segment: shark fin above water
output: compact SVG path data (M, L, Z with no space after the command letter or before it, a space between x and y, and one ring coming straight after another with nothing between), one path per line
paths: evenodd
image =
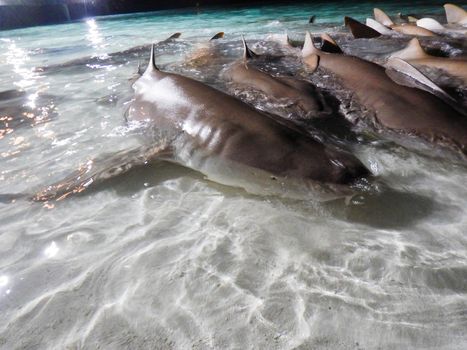
M321 47L321 51L329 53L335 53L342 54L343 52L336 42L330 35L326 33L322 33L320 36L322 43Z
M450 24L454 24L467 25L467 11L466 11L462 8L456 5L448 3L444 5L447 21Z
M250 49L247 44L243 35L242 36L242 40L244 52L243 53L243 57L244 61L248 61L247 60L255 57L258 56L255 52Z
M377 21L371 18L367 18L366 21L366 26L367 26L384 35L392 35L393 33L393 31L389 28L385 26Z
M316 48L313 43L313 41L311 35L309 31L306 31L304 43L302 50L302 57L306 57L313 54L319 54L321 51Z
M407 46L403 49L395 52L390 55L390 58L399 58L405 60L410 60L424 58L429 57L421 46L419 40L416 38L412 38L409 42Z
M215 40L219 39L224 38L225 33L223 32L219 32L215 34L209 41Z
M344 20L345 26L347 26L351 32L354 38L375 38L381 36L382 34L376 30L350 17L346 16L345 15Z
M392 80L398 84L410 87L420 88L446 100L451 103L455 103L456 102L451 96L417 69L407 62L402 59L395 57L388 60L385 66L386 68L386 73ZM397 74L402 74L410 78L414 82L409 82L405 79L401 79L401 77Z
M394 23L390 18L385 12L378 8L374 8L374 14L375 20L385 26L390 27L394 25Z
M442 32L446 29L445 28L444 26L434 19L430 18L423 18L416 21L416 26L421 27L434 32Z

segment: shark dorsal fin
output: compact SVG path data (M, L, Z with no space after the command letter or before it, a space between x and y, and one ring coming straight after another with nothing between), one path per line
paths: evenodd
M351 32L354 38L375 38L381 36L381 33L366 25L350 17L345 16L344 19L345 26L347 26Z
M155 48L156 44L152 44L150 58L148 66L144 74L153 72L155 71L159 71L159 68L156 66L155 61Z
M385 12L378 8L374 8L374 16L376 21L386 26L390 27L395 24Z
M248 61L247 60L255 57L258 56L257 54L250 49L246 43L244 36L242 34L243 49L244 47L243 57L244 61Z
M319 64L319 56L316 54L311 54L305 57L304 56L303 62L305 63L306 71L309 71L307 72L312 73L318 68Z
M437 85L422 73L414 67L407 62L399 58L390 58L387 62L385 66L387 75L394 81L399 84L408 86L413 87L412 84L408 84L400 80L398 76L393 72L395 71L408 77L418 83L413 85L421 84L423 89L429 92L438 95L440 95L444 98L456 102L453 98Z
M416 38L412 38L409 42L407 46L403 49L395 52L390 55L390 58L399 58L405 60L410 60L424 58L430 56L425 53L425 52L421 46L419 40Z
M447 22L451 24L467 24L467 12L462 8L458 6L453 4L448 3L444 5L445 12L446 14Z
M391 29L383 25L377 21L371 18L367 18L366 21L366 25L371 28L384 35L390 35L393 33Z
M316 48L313 43L313 41L311 35L309 31L306 31L304 45L302 51L302 57L306 57L313 54L319 54L322 52Z
M308 23L314 23L316 18L316 17L317 16L313 15L311 16L310 17Z
M430 18L423 18L416 21L416 25L419 27L425 28L425 29L436 32L437 31L443 31L445 30L444 26L434 19Z
M224 37L224 32L219 32L215 34L210 40L210 41L220 39Z
M321 37L322 42L321 51L323 51L329 53L335 53L342 54L343 52L336 42L330 35L326 33L322 33L320 37Z

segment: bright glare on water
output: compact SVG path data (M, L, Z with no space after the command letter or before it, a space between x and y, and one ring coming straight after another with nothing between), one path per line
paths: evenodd
M467 348L467 167L446 161L433 159L391 144L376 142L355 146L356 155L386 184L387 190L354 198L349 204L342 200L326 203L253 196L241 190L210 182L194 171L164 162L155 162L108 181L81 195L48 205L22 200L0 202L0 349L413 349L463 349ZM10 120L0 120L0 193L30 193L59 180L90 159L104 159L115 151L133 148L140 132L124 124L124 114L132 95L131 84L140 63L147 64L148 50L109 56L135 46L163 40L178 31L183 35L157 56L160 68L183 73L223 88L218 73L228 63L241 56L241 33L259 50L268 35L289 33L293 39L302 39L304 31L343 33L342 19L345 14L361 20L371 16L374 3L323 3L316 4L155 13L90 19L77 23L0 32L0 67L1 115L21 116ZM188 56L219 31L224 31L224 59L199 68L184 64ZM388 39L373 43L368 40L352 41L344 38L341 42L351 52L365 56L375 53L385 54L405 46L406 40ZM403 3L377 3L388 12L443 14L441 3L426 6L426 0ZM456 46L439 41L440 46L455 53ZM309 16L316 15L317 24L308 25Z

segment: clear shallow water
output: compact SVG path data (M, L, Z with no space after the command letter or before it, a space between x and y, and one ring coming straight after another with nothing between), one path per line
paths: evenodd
M100 348L291 349L295 348L366 349L462 349L466 347L467 311L467 192L467 168L427 157L384 143L354 145L358 157L390 187L386 191L354 199L348 206L342 200L325 204L247 195L244 191L206 181L199 173L167 163L154 163L107 182L84 195L57 202L51 210L41 204L24 201L0 205L0 348ZM299 39L304 30L342 32L341 15L348 14L362 20L371 13L372 3L354 5L316 5L206 11L198 15L184 12L113 17L66 25L9 31L0 33L0 91L24 89L11 100L10 107L27 122L12 120L0 141L0 193L31 192L62 177L87 160L134 146L139 132L125 126L123 115L131 95L130 80L147 54L125 55L93 65L75 64L39 72L34 67L49 66L90 55L99 56L164 39L178 30L184 34L177 42L166 46L158 59L164 69L174 70L222 86L217 74L226 62L218 61L210 67L185 65L186 56L218 31L227 32L223 44L228 62L240 55L239 34L246 34L258 50L268 48L260 42L270 34L288 32ZM340 44L351 52L377 60L374 51L386 53L403 46L406 40L352 41L342 38ZM377 4L390 12L441 13L441 8L411 1L410 6ZM432 42L454 54L459 52L459 43ZM310 27L305 24L310 14L317 14L318 25Z

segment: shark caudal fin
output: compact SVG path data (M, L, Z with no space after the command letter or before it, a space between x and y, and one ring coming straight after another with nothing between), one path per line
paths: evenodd
M321 48L321 51L329 53L342 54L343 52L334 39L330 37L328 33L322 33L320 37L322 42Z
M110 178L115 177L127 172L134 167L143 165L157 157L168 158L171 153L169 143L164 141L159 146L141 147L122 151L109 156L103 156L93 160L88 161L77 170L62 180L46 187L33 196L31 200L43 202L53 200L58 201L71 195L78 194L99 183Z
M383 25L388 26L386 27L390 27L395 24L394 23L387 14L380 9L378 8L374 8L374 14L375 20Z
M375 38L381 36L381 33L366 25L350 17L345 16L344 19L345 26L348 27L352 34L354 38Z
M255 58L253 57L259 56L257 54L250 49L246 43L244 36L242 34L242 40L244 52L243 53L243 58L246 62L248 59Z
M418 59L422 58L429 57L429 55L425 53L425 52L421 46L419 40L416 38L412 38L409 42L407 46L403 49L395 52L390 55L389 58L399 58L405 60L409 60Z
M213 36L209 41L215 40L219 39L224 38L224 34L226 33L223 32L219 32Z
M414 67L407 62L399 58L394 57L389 59L385 65L386 69L386 73L392 80L401 85L420 88L438 96L450 102L455 102L455 100L448 94L436 84ZM400 76L400 74L410 78L412 80L408 80Z
M445 30L444 26L434 19L430 18L423 18L416 21L416 26L421 27L434 32L441 32Z
M447 21L448 23L453 24L467 25L467 11L466 11L462 8L458 6L453 4L448 3L444 5Z
M367 18L366 21L366 25L371 28L380 33L384 35L392 35L393 33L393 31L389 28L383 25L377 21L371 18Z

